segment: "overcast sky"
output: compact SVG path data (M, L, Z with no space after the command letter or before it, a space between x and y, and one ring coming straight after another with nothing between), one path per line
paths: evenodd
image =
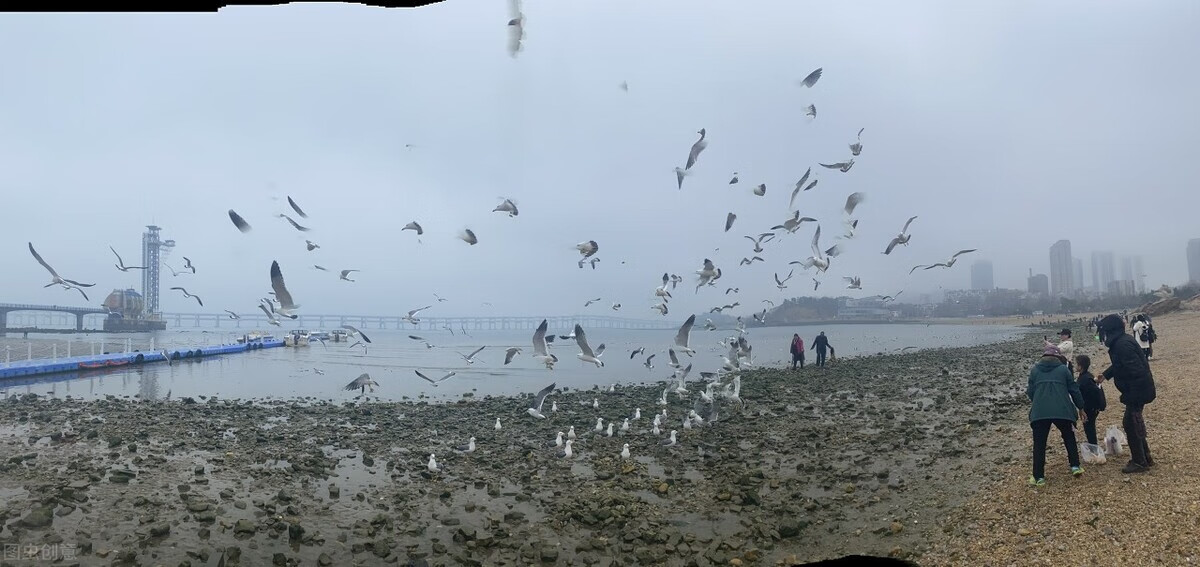
M508 8L503 0L456 0L416 10L309 4L224 9L218 14L8 14L0 22L0 289L6 302L84 304L76 292L42 287L50 277L27 253L28 240L65 277L94 283L93 304L115 287L140 287L140 273L116 271L109 244L137 265L144 226L153 223L178 244L168 260L177 270L188 255L199 274L163 280L163 311L201 310L168 286L181 285L204 298L207 311L252 311L269 289L269 263L277 259L303 313L395 314L433 303L433 292L449 299L425 315L582 313L585 300L603 297L591 310L651 319L652 292L664 270L686 277L670 307L681 314L739 300L744 307L812 292L812 274L798 269L786 292L775 289L772 273L810 255L812 223L765 246L765 264L737 265L753 248L746 238L787 219L791 188L810 165L820 184L797 199L798 210L821 221L823 249L842 231L842 206L850 192L865 192L856 234L822 280L818 294L862 296L968 288L972 261L991 259L997 286L1024 288L1028 268L1049 274L1049 245L1069 237L1089 284L1091 250L1143 254L1149 287L1186 280L1185 241L1199 236L1200 76L1191 71L1200 57L1200 4L1187 0L1138 3L1052 2L777 2L699 3L683 0L525 1L525 48L515 60L506 52ZM679 191L672 168L683 165L700 128L707 128L709 144ZM694 274L708 257L724 271L718 286L693 293ZM274 215L287 211L288 194L310 215L304 235ZM913 265L942 261L961 248L979 248L951 269L907 273ZM847 174L817 166L844 160L860 127L864 149ZM598 269L577 268L576 242L598 241ZM880 252L913 214L911 245L884 256ZM519 202L518 218L490 212L503 196ZM232 207L254 226L249 234L238 233L225 214ZM311 268L360 269L353 284ZM819 66L825 74L811 90L797 82ZM841 276L861 276L863 291L847 291ZM467 226L480 238L475 247L455 238ZM413 219L425 226L424 237L399 228ZM739 215L730 233L722 232L727 212ZM764 198L750 192L759 182L768 185ZM809 103L816 104L816 120L803 116ZM307 253L305 237L322 246Z

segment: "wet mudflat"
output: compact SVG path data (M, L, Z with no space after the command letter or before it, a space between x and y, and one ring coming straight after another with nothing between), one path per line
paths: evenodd
M1024 382L1035 337L992 345L840 360L825 369L743 371L740 406L721 402L717 421L684 429L683 420L704 383L693 379L684 398L671 392L659 436L650 431L663 387L618 387L615 392L569 390L547 398L545 421L525 415L530 396L465 398L455 403L268 401L204 398L146 402L124 397L79 402L26 395L0 401L0 544L73 544L83 565L210 565L224 553L227 565L509 565L537 563L568 565L720 565L812 561L856 552L918 559L949 510L984 486L995 467L1022 456L1023 422L1012 417L1024 410ZM554 438L575 426L574 457L559 457ZM612 437L593 431L598 417L617 426ZM454 450L474 436L478 448L470 454ZM678 431L677 446L661 445L671 429ZM429 454L435 454L442 471L428 472ZM628 442L632 458L619 456Z

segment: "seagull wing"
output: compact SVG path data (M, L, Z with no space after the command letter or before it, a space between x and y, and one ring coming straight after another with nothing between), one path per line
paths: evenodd
M543 406L545 398L555 389L557 383L552 383L552 384L544 388L537 393L531 406L531 408L536 409L539 413Z
M285 309L291 309L295 307L292 297L286 288L282 274L277 260L272 262L270 273L272 289L274 290L276 298L280 303L281 307Z
M274 317L271 311L270 312L266 306L267 305L259 304L260 309L262 309L269 319L274 319Z
M909 227L912 221L919 217L915 216L914 216L909 218L905 224L903 229L902 229L901 233L907 233Z
M688 348L690 333L695 322L695 315L693 314L688 318L680 328L675 338L675 344L684 348Z
M415 315L421 311L428 309L433 306L426 306L421 308L412 310L407 313L410 317Z
M960 255L973 252L977 250L975 249L970 249L966 250L962 250L958 252L952 256L952 259L957 257Z
M820 225L818 225L813 237L811 245L813 251L814 257L819 257L821 252L819 248L819 240L821 229Z
M359 389L366 385L367 382L370 381L370 377L368 373L364 373L354 380L348 384L345 388L345 390L352 390Z
M679 363L678 359L673 349L669 349L668 353L671 361L671 364L676 365L680 364Z
M800 191L801 192L811 173L811 167L809 167L804 175L797 183L791 195L791 199L789 202L789 208L792 208L794 204L794 200Z
M110 246L110 249L116 256L118 260L118 263L120 267L124 268L125 266L122 259L112 246Z
M544 319L534 333L532 341L534 352L536 355L547 356L547 347L546 334L548 327L548 322Z
M848 196L844 211L847 215L851 215L858 204L859 204L864 200L865 196L862 192L855 192Z
M289 204L296 213L303 218L308 218L308 215L302 211L300 207L296 203L289 195L287 198Z
M456 375L456 371L451 371L439 379L438 382L444 381Z
M310 229L306 227L300 225L289 216L285 215L279 215L284 218L294 227L298 230L304 232L310 231Z
M815 85L822 76L823 68L818 68L812 72L801 81L801 85L805 86L810 88Z
M486 348L486 344L485 346L482 346L471 353L468 358L473 358L480 352Z
M227 211L230 219L238 230L244 233L251 231L251 227L241 216L231 209Z
M508 348L506 352L504 363L505 365L509 364L517 353L518 349L514 348Z
M731 228L737 215L731 212L727 214L727 219L725 225L725 232L728 232Z
M893 238L889 244L884 252L885 255L890 253L895 247L895 246L899 244L900 240L899 238Z
M917 269L926 268L930 267L926 265L915 265L910 271L910 276Z
M52 267L50 267L36 251L31 242L27 244L30 251L36 260L46 269L50 272L52 276L56 278L61 279L61 278Z
M437 382L435 380L431 379L422 373L418 370L414 370L415 374L419 376L421 378L431 383L432 384L436 384ZM346 389L354 389L349 387Z
M590 357L596 357L592 349L587 343L584 331L580 325L576 323L575 329L576 341L583 354Z

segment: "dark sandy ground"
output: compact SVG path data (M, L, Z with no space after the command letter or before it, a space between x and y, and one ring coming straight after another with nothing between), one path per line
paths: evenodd
M826 369L743 371L740 409L721 405L718 421L686 430L680 425L702 383L689 381L689 400L671 394L661 436L649 432L662 387L555 393L547 400L545 421L525 415L529 397L465 399L452 404L305 401L269 402L207 399L148 402L116 398L87 402L24 395L0 403L0 544L49 546L78 553L64 565L216 565L223 555L227 565L650 565L792 564L857 553L918 559L946 517L1004 464L1023 457L1024 423L1012 417L1025 410L1023 379L1040 335L996 345L840 360ZM610 438L593 431L597 416L619 424L637 409L643 417ZM560 458L552 440L573 425L578 435L573 459ZM678 446L660 445L671 428L679 431ZM433 475L426 467L432 452L444 470ZM456 452L474 435L476 452ZM7 558L6 564L48 564ZM633 458L618 455L627 442Z

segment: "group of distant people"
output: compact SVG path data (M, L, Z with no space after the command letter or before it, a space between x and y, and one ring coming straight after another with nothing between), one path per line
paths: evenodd
M833 347L829 343L824 331L821 331L817 337L813 340L809 350L816 350L816 366L821 367L825 367L827 351L830 359L835 359L835 352ZM805 366L805 348L803 339L797 334L794 334L790 348L792 359L792 370L797 370L797 363L801 369Z
M1123 426L1131 459L1121 470L1127 474L1146 472L1154 463L1149 450L1143 410L1156 399L1156 389L1149 363L1152 345L1156 337L1148 317L1141 314L1134 317L1130 333L1126 332L1127 320L1125 314L1111 314L1091 321L1087 328L1096 330L1096 337L1107 349L1111 365L1106 370L1094 375L1090 372L1091 360L1087 355L1075 355L1070 329L1065 328L1059 333L1060 343L1045 340L1040 358L1030 371L1026 393L1032 402L1029 417L1033 435L1033 471L1028 483L1035 486L1045 485L1045 453L1050 429L1055 426L1060 432L1067 451L1071 474L1076 477L1084 473L1073 427L1082 420L1087 443L1098 445L1096 422L1099 413L1107 409L1106 399L1102 384L1111 379L1120 394L1120 402L1124 405Z

